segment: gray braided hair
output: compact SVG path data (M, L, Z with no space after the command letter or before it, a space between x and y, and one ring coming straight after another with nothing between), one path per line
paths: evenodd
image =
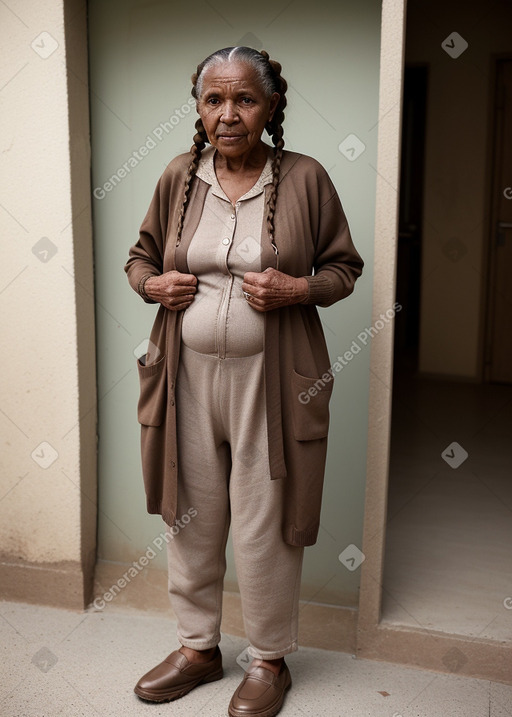
M271 60L268 53L262 49L261 53L250 47L228 47L214 52L198 65L197 70L192 76L192 96L198 101L201 96L204 71L218 63L234 61L244 62L256 71L264 92L268 98L275 92L279 94L280 98L272 119L267 124L265 128L271 138L274 145L274 155L272 163L272 188L267 206L267 228L276 256L278 252L274 234L274 220L281 163L284 144L282 124L285 116L287 82L281 75L281 65L276 60ZM196 133L193 139L193 144L190 151L191 159L185 180L182 206L178 215L177 238L176 245L180 244L185 214L189 200L192 182L197 170L202 152L208 142L207 135L201 120L199 118L195 124Z

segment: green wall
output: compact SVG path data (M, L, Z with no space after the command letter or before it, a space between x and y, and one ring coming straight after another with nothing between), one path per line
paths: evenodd
M139 456L139 427L136 421L138 386L134 351L148 336L156 308L143 303L129 287L123 268L158 179L171 157L190 148L196 112L185 106L190 98L190 76L201 59L220 47L242 44L263 47L282 64L289 87L285 126L286 148L314 156L327 168L340 194L356 245L367 265L352 297L321 312L332 360L349 349L355 339L362 348L337 376L333 393L326 485L320 535L317 545L306 550L303 579L303 598L354 607L358 601L359 570L348 571L337 558L347 544L361 545L365 480L369 374L369 348L356 338L370 324L375 197L380 20L380 3L375 0L316 2L305 0L276 3L265 0L246 6L221 0L195 3L150 2L143 0L92 0L89 4L90 70L93 170L99 416L99 558L128 563L142 555L163 527L160 517L146 515ZM367 146L360 156L351 161L339 151L340 142L353 133ZM163 551L151 562L152 567L165 568ZM227 580L236 579L230 550ZM104 184L115 174L120 181L113 187Z

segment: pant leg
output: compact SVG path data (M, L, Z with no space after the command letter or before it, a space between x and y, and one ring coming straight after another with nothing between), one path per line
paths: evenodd
M169 595L178 623L178 638L182 645L200 650L214 647L220 640L223 580L226 568L225 550L229 526L229 506L228 483L231 462L229 446L226 442L218 410L219 359L182 348L178 377L176 384L177 392L179 481L178 488L178 518L191 509L198 513L168 542Z
M233 545L246 634L250 643L249 650L251 656L263 659L275 659L298 649L298 605L303 556L303 548L287 545L282 538L283 481L270 479L263 371L263 353L250 357L224 360L223 369L230 372L229 394L224 397L223 414L225 422L229 422L229 435L232 453L232 463L229 492L231 504Z

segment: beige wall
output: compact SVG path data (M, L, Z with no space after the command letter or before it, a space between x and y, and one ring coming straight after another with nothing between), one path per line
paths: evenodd
M90 211L87 70L85 46L85 3L73 2L52 1L23 0L0 7L4 61L1 70L2 205L0 212L2 238L2 272L0 282L0 308L2 320L3 366L0 387L0 418L2 441L0 476L0 536L2 593L6 596L41 599L48 590L54 594L54 602L80 606L87 596L95 541L95 388ZM73 158L70 154L70 135L73 140Z
M427 3L411 2L408 7L406 62L427 63L429 68L422 266L420 364L421 372L451 375L466 378L479 378L482 347L481 334L483 328L486 275L485 262L489 228L487 212L489 178L487 160L490 155L489 128L492 93L491 54L512 52L512 6L501 3L499 8L486 6L476 0L455 7L438 0ZM455 60L440 45L455 30L468 44L467 49Z

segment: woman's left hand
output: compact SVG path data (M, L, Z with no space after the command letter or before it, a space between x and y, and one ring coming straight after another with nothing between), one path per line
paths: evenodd
M268 268L263 272L245 272L242 288L246 299L253 309L263 312L299 303L307 298L309 289L306 277L296 278L272 268Z

